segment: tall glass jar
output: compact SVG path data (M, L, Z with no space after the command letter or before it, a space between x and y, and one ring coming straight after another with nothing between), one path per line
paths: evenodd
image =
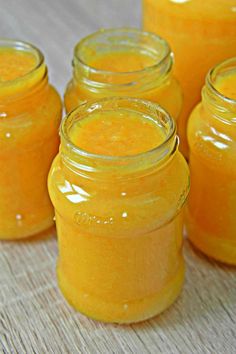
M76 107L82 102L92 99L96 100L104 97L119 96L127 96L143 98L159 103L164 108L176 119L179 115L182 105L182 93L179 85L172 73L173 61L173 55L167 42L163 39L153 34L134 29L124 29L115 29L101 30L83 39L75 46L73 62L73 77L67 87L65 94L65 103L66 111L69 112Z
M187 224L189 237L195 246L207 255L225 263L236 264L236 147L236 57L223 62L210 71L207 77L205 85L202 92L202 102L196 106L189 119L188 136L190 151L191 190L187 211ZM226 88L228 92L234 93L234 98L226 97Z
M164 37L170 44L174 52L176 60L175 73L183 88L184 96L184 108L178 123L178 129L181 141L181 147L185 155L188 156L188 151L186 131L187 120L192 109L200 100L200 93L208 70L218 62L236 55L236 4L235 0L226 0L228 1L217 0L143 0L143 22L145 30L152 31Z
M47 176L52 161L58 150L59 143L58 130L61 118L61 101L56 91L48 82L47 68L42 53L36 48L30 44L22 42L9 40L0 40L0 59L1 63L0 74L0 200L0 239L15 239L34 235L53 225L53 209L47 191ZM27 69L27 62L30 63Z
M59 247L58 275L59 285L66 298L76 309L91 317L101 321L124 323L141 321L157 314L165 309L173 302L180 292L184 277L184 263L182 253L182 211L189 189L189 176L188 167L183 157L178 150L178 141L174 122L166 112L157 105L147 101L128 98L109 98L94 102L86 103L80 106L63 120L61 128L61 142L60 151L53 164L49 176L49 193L55 208ZM108 113L115 114L123 111L125 121L128 122L124 114L141 113L145 122L150 118L165 137L163 143L149 151L129 156L105 156L82 150L72 143L70 135L75 125L99 112L100 119L106 119ZM85 134L92 134L92 132L84 130Z

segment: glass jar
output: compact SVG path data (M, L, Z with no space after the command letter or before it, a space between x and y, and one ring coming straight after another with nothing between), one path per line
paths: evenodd
M236 55L236 4L235 0L228 0L226 1L218 0L143 0L143 22L145 30L152 31L164 37L170 44L175 55L176 62L175 69L175 73L183 89L184 95L184 108L178 122L178 130L181 142L180 146L185 156L188 156L188 149L186 131L187 120L192 109L200 100L200 93L208 70L218 62Z
M66 117L61 126L61 144L60 151L53 163L49 177L49 193L55 208L59 247L58 275L59 285L64 295L75 308L90 317L107 322L127 323L141 321L157 314L165 309L173 302L180 292L184 277L184 263L182 255L182 211L189 189L189 176L188 167L183 157L178 150L178 141L174 122L166 112L157 105L143 100L127 98L110 98L83 104ZM104 112L116 113L121 111L130 113L141 112L145 120L152 119L164 135L164 142L150 151L130 156L107 156L90 153L80 149L71 142L70 134L75 124L97 112L103 117Z
M47 191L47 176L52 161L58 150L59 143L58 132L61 116L61 102L59 96L53 87L48 84L48 77L47 70L42 53L36 48L28 43L10 40L0 40L0 59L1 63L0 74L0 163L2 167L0 171L0 239L15 239L34 235L53 225L53 209Z
M188 132L188 138L190 149L191 191L188 205L187 218L187 223L189 238L195 246L207 255L225 263L236 264L236 146L236 57L223 62L210 71L207 77L205 85L202 92L202 101L193 111L189 119ZM227 97L221 93L220 86L222 81L230 87L233 77L234 72L234 82L231 88L235 95L235 100Z
M75 46L73 64L73 77L67 87L65 94L65 103L66 111L69 112L81 103L90 99L97 100L104 97L119 96L128 96L142 98L157 102L171 114L176 120L180 112L182 105L182 92L180 86L172 74L173 56L168 44L165 40L153 34L134 29L109 29L107 30L101 30L83 39Z

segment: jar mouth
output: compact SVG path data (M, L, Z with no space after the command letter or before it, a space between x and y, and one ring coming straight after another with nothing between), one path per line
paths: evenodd
M173 54L167 42L161 37L153 33L143 31L133 28L112 28L110 29L102 29L94 33L89 35L76 44L74 51L74 65L81 65L84 69L94 74L104 76L115 76L124 77L133 74L147 73L150 72L155 71L161 67L165 63L168 58L171 58L170 68L172 65L172 60ZM144 51L158 61L155 64L147 66L142 69L130 71L115 71L99 69L90 65L86 59L86 50L96 52L100 49L110 48L136 48Z
M70 151L78 156L81 156L93 160L108 162L136 162L143 158L148 159L148 157L153 158L157 161L162 159L171 152L176 144L175 138L176 134L176 126L175 122L167 112L162 107L155 103L145 100L127 97L113 97L109 98L105 98L98 101L93 101L85 102L69 113L61 123L60 132L62 141ZM80 148L72 142L69 131L73 124L79 120L84 119L96 111L112 111L120 109L135 112L151 117L165 129L165 140L150 150L136 154L120 156L104 155L93 153Z
M0 48L13 49L20 52L26 52L32 54L35 58L36 59L35 64L32 69L31 69L24 74L11 80L3 81L2 83L0 80L0 87L7 87L14 84L26 79L32 75L35 72L43 65L44 61L44 57L42 53L38 48L31 44L27 42L23 41L4 38L0 38Z
M236 105L236 99L226 96L217 89L215 85L217 79L223 75L230 72L230 71L234 71L236 74L236 57L234 57L223 61L218 64L211 69L208 73L206 79L206 83L207 85L215 96L221 101L223 101L230 104L231 105Z

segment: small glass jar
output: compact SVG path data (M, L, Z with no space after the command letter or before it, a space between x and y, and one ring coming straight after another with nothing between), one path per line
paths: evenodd
M53 225L53 209L47 191L47 176L52 161L58 150L59 143L58 130L60 124L62 107L60 98L55 90L48 82L47 68L42 53L36 48L28 43L10 40L0 40L0 53L6 57L5 70L0 69L6 79L0 81L0 163L2 167L0 171L0 239L16 239L34 235ZM19 74L21 69L19 59L22 63L23 68L29 56L34 62L33 66L28 68L24 74ZM14 78L14 70L18 71L18 76Z
M202 102L196 106L191 115L189 120L188 131L188 139L190 151L191 191L187 211L187 222L188 234L191 241L197 248L209 256L223 262L236 265L236 149L236 57L223 62L212 69L207 76L205 85L202 91ZM224 81L235 93L235 99L230 98L221 93L219 84ZM234 83L232 81L234 74Z
M176 120L179 115L182 105L182 92L180 86L172 74L173 60L173 55L167 42L163 39L154 34L145 32L135 29L127 29L115 29L101 30L83 39L75 46L73 64L73 77L67 87L65 94L65 105L67 113L78 106L81 103L90 99L97 100L104 97L119 96L127 96L147 99L158 103L172 115ZM97 61L101 60L102 55L110 55L109 68L105 63L101 69L96 68ZM122 53L120 60L121 64L118 72L115 67L110 62L117 61L116 57ZM132 64L127 56L134 54L137 56L137 62ZM136 65L140 60L139 70ZM129 68L127 68L127 60L129 63ZM122 62L125 68L122 70Z
M61 143L60 152L53 162L49 176L49 191L55 210L59 246L58 277L59 285L67 300L78 310L92 318L107 322L125 323L142 321L161 312L171 305L181 291L184 277L184 263L182 253L182 211L189 189L189 173L187 164L178 150L178 141L174 122L166 112L157 105L148 101L129 98L109 98L94 102L84 103L66 117L61 126ZM75 124L98 111L103 119L103 112L120 112L141 112L146 120L151 117L165 135L164 142L150 151L126 157L97 155L80 149L71 142L70 133Z
M235 0L229 0L225 1L219 0L143 0L143 22L145 30L154 32L163 37L168 41L175 55L176 62L175 69L175 73L183 89L184 97L183 111L178 122L178 130L181 142L181 149L186 157L188 156L187 133L186 135L187 120L191 111L200 100L201 89L204 84L205 77L210 68L223 60L236 55L236 4Z

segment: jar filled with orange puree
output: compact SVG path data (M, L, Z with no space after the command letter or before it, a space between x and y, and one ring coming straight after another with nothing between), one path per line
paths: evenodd
M119 96L128 96L147 99L158 103L164 108L176 119L180 112L182 105L182 93L179 85L172 73L173 61L173 55L167 42L156 35L135 29L110 29L106 30L101 30L83 39L75 46L73 64L73 77L67 87L65 94L65 106L68 113L82 102L92 99L97 100L104 97Z
M178 149L178 141L174 122L166 112L157 105L147 101L129 98L109 98L98 101L83 104L66 117L61 126L61 144L60 151L53 163L49 176L49 193L55 209L59 246L58 277L60 287L67 300L78 310L90 317L101 321L122 323L137 322L151 317L161 312L173 303L180 292L184 277L184 263L182 255L182 211L189 189L189 173L187 164Z
M190 117L188 129L188 138L190 150L191 191L188 206L187 222L189 238L195 246L207 255L223 262L236 265L236 144L236 57L220 63L209 72L202 93L202 102L195 108Z
M170 44L175 55L176 62L175 69L175 73L183 89L184 95L184 108L178 122L178 131L180 136L181 142L180 146L186 157L188 154L188 149L186 131L187 120L192 109L200 100L201 89L204 83L205 77L210 68L219 62L228 58L236 55L236 0L143 0L143 22L145 30L152 31L165 38Z
M59 141L58 136L58 129L61 117L61 101L56 91L48 82L47 68L42 53L36 48L30 44L11 40L0 40L0 163L1 167L0 172L0 239L16 239L34 235L53 225L53 209L47 191L47 175L52 161L58 150Z

